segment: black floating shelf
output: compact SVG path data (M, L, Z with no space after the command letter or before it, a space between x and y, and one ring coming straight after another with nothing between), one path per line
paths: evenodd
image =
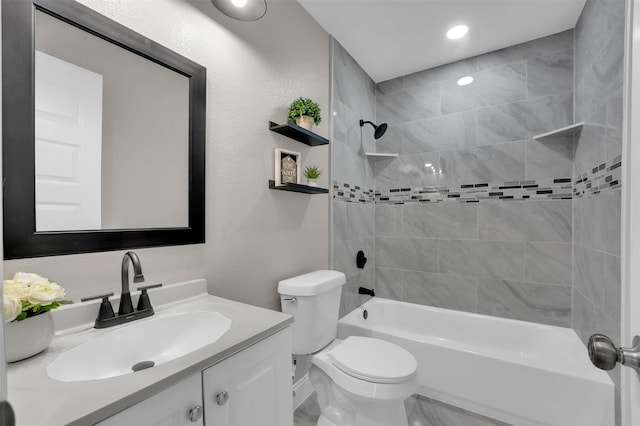
M319 135L301 127L292 122L288 122L284 125L280 125L271 121L270 120L269 125L270 130L310 146L316 146L329 144L329 140Z
M269 188L272 189L287 191L303 193L310 194L325 194L329 192L328 188L324 188L318 187L305 185L293 183L287 183L280 185L276 186L274 180L269 180Z

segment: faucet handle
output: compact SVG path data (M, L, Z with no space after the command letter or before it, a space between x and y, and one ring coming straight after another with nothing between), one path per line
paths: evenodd
M160 283L156 283L158 284L154 284L145 286L137 287L137 290L140 291L145 291L149 289L161 287L164 284Z
M111 293L100 295L91 296L87 297L81 298L81 302L85 302L93 300L102 299L114 296L114 294L112 291Z

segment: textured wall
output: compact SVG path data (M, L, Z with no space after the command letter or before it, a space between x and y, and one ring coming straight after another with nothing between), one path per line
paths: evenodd
M389 122L389 131L377 144L378 151L400 153L397 159L376 161L375 166L376 291L381 296L423 304L562 326L571 326L571 215L572 138L535 141L532 136L570 124L573 119L573 30L561 33L461 61L377 84L377 122ZM468 74L475 79L470 86L457 86L457 80Z
M324 120L317 132L327 136L329 117L329 37L313 19L294 1L270 2L267 16L256 22L239 22L226 17L205 0L137 2L133 1L83 0L86 5L136 31L207 67L206 244L136 250L141 259L147 281L168 283L200 277L207 278L211 294L279 310L279 300L276 288L278 280L316 269L327 268L329 261L329 208L327 195L307 195L269 190L266 182L274 177L274 148L282 148L302 152L304 163L314 163L328 171L328 147L311 148L268 131L268 121L284 122L289 103L298 96L310 97L318 101L323 110ZM38 272L65 285L72 299L118 290L120 286L120 264L123 252L112 252L18 260L5 262L5 277L19 270ZM327 172L319 184L328 185Z

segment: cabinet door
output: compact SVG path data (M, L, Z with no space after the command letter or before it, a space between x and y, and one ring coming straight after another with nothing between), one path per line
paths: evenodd
M99 423L100 426L203 426L202 405L202 389L201 374L197 373L173 386ZM191 409L197 410L200 406L200 416L193 412L194 421L190 420Z
M213 426L293 426L291 362L291 336L289 327L271 336L203 371L204 400L205 408L205 424Z

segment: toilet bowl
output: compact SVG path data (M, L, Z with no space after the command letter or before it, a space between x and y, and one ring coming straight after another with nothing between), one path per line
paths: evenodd
M277 287L281 297L282 311L293 315L292 336L293 353L299 355L312 355L309 377L317 394L321 415L318 421L318 426L408 426L404 400L416 392L418 387L417 362L408 351L390 342L362 336L350 336L343 340L336 339L338 314L342 286L347 280L342 272L322 270L281 281Z

